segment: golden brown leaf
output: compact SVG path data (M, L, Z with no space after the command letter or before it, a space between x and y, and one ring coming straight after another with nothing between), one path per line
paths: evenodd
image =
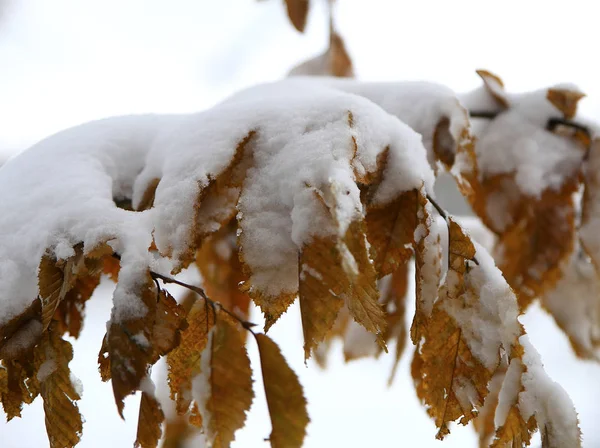
M52 326L44 334L39 344L36 348L36 356L40 361L36 377L40 383L40 392L44 402L44 408L46 427L51 448L74 447L80 440L82 429L82 419L76 401L81 398L73 385L68 365L74 356L71 344L61 338L59 332Z
M254 396L252 385L250 362L244 344L244 339L241 334L243 330L240 325L218 309L216 323L209 337L210 365L210 371L199 373L205 381L203 385L209 389L203 392L209 395L203 407L208 410L209 420L204 415L204 427L207 438L215 448L228 447L233 440L235 431L244 425L246 418L246 413L250 408Z
M299 298L302 321L304 340L305 359L309 358L311 353L323 340L334 324L339 311L344 304L344 300L339 296L349 289L348 274L344 271L342 257L338 238L334 236L328 237L317 237L304 247L299 258Z
M309 0L285 0L286 5L287 9L287 13L291 23L293 24L294 28L300 32L304 32L304 30L309 9Z
M236 245L235 228L234 221L228 227L204 240L202 246L196 255L196 263L201 273L205 292L213 301L221 303L223 307L235 313L244 320L248 318L250 298L246 292L241 291L239 285L247 280L240 262Z
M418 224L417 215L420 194L418 190L412 190L403 193L391 203L381 206L373 206L367 207L366 221L368 238L374 267L380 278L392 273L405 264L412 256L413 252L412 245L414 241L414 232Z
M181 448L187 446L188 440L198 429L190 426L184 417L180 416L176 416L167 420L165 425L164 436L161 448Z
M175 400L178 414L184 414L189 410L192 399L191 394L192 380L199 372L199 366L201 355L208 341L208 335L215 322L215 312L203 298L198 298L189 312L187 318L188 326L181 334L180 344L168 354L167 361L169 368L168 376L172 399Z
M306 407L306 400L297 376L289 367L279 348L268 336L261 334L255 335L259 350L263 380L267 402L272 425L272 431L269 438L272 448L285 448L302 447L309 419Z
M491 440L494 435L496 430L495 423L495 415L499 399L499 395L504 377L505 379L506 368L502 366L496 371L488 387L489 393L485 400L483 407L481 407L477 416L473 421L475 429L479 436L479 448L485 448L489 447Z
M164 419L164 414L156 398L143 391L141 398L136 439L134 446L135 448L139 447L146 448L154 448L157 446L162 434L161 425Z
M59 331L62 333L68 332L73 338L78 338L83 325L85 303L90 299L95 289L100 282L100 275L88 275L83 277L78 277L73 287L65 296L59 305L55 314L55 318L59 323Z
M413 359L412 374L416 384L417 395L428 407L427 413L433 418L439 430L435 438L442 439L449 433L448 423L460 419L460 424L466 424L477 415L475 406L481 406L488 392L487 387L492 375L471 352L463 338L461 330L438 302L429 318L421 323L420 334L424 341L418 345ZM478 396L461 396L461 392L467 388Z
M148 310L145 316L118 322L111 321L106 340L109 361L102 359L104 355L100 354L101 369L109 364L116 405L122 416L123 398L139 389L141 380L145 377L150 366L154 364L161 356L166 354L175 347L179 339L179 330L185 326L184 312L167 292L162 290L158 294L148 274L147 282L139 293L139 297Z
M477 408L482 406L488 393L488 385L493 374L474 356L465 340L462 330L455 320L446 310L447 306L453 302L462 303L464 308L470 304L462 297L469 287L464 277L468 274L468 264L475 254L475 248L470 240L453 220L449 218L448 272L445 283L440 290L440 297L434 305L430 315L418 311L414 319L418 321L418 339L413 336L413 340L417 340L417 348L413 357L412 374L416 384L417 395L428 407L428 412L434 419L439 430L436 437L442 440L449 432L448 423L460 419L460 424L466 424L477 415Z
M486 70L480 70L475 71L481 77L484 82L485 86L489 92L494 98L498 103L501 106L505 108L509 107L509 104L505 96L504 91L504 84L502 80L496 75Z
M383 336L385 342L389 344L392 339L396 341L395 359L387 385L391 385L396 373L397 368L405 348L407 336L407 329L405 320L406 306L406 298L408 290L408 264L402 266L395 272L391 275L382 303L383 307L386 311L387 328Z
M329 65L330 65L329 74L338 77L353 77L354 73L352 61L348 53L344 42L341 36L336 31L332 29L330 34Z
M349 226L344 239L346 245L357 265L357 274L350 283L350 292L345 294L346 304L351 316L366 329L377 336L378 343L386 352L387 350L383 336L386 326L385 313L378 301L379 297L379 291L377 287L377 273L369 257L365 232L365 224L361 221L353 221Z
M561 275L560 265L572 254L575 241L575 212L572 195L577 185L573 182L557 193L547 189L540 200L530 205L526 215L520 221L500 237L497 250L502 256L499 266L508 282L516 292L520 306L524 309L536 298L554 287Z
M582 92L564 89L554 88L549 88L546 97L557 109L563 113L565 119L571 119L575 117L577 110L577 103L585 96Z

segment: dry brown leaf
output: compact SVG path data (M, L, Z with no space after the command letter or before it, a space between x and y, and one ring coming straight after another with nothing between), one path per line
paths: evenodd
M101 350L101 371L109 363L115 401L120 414L122 416L124 398L139 389L141 380L145 377L150 366L175 347L179 340L179 332L185 325L184 310L178 306L173 298L164 290L157 292L151 279L148 274L147 282L139 293L139 298L149 310L144 317L118 322L111 321L106 340L106 348L108 353L109 361L102 359L103 355Z
M210 393L204 405L210 417L203 422L207 439L212 442L212 446L216 448L228 447L233 440L235 431L244 426L246 418L246 413L250 408L254 395L252 388L251 368L241 332L245 331L241 326L218 308L216 323L209 337L210 349L210 371L199 373L207 380L205 384L210 388L203 393Z
M388 385L392 384L398 366L406 345L407 334L407 330L405 318L406 310L406 301L408 290L408 279L409 269L407 263L391 275L386 293L383 297L382 305L386 312L387 327L383 336L386 343L388 343L392 340L396 340L396 346L394 363L388 381Z
M509 104L504 92L504 84L502 80L496 75L486 70L480 70L475 71L481 77L484 82L485 86L490 93L498 103L501 106L505 108L509 107Z
M205 239L200 249L196 255L196 263L201 273L203 282L203 288L212 301L221 303L223 307L233 312L243 319L248 319L250 296L245 292L241 291L239 285L247 281L239 257L236 245L235 226L230 225L219 232Z
M561 265L572 253L575 242L575 210L572 196L578 184L572 182L559 193L547 190L539 201L529 205L527 213L520 221L501 236L496 249L501 256L499 266L508 282L517 294L520 306L524 309L536 298L553 288L561 275Z
M578 91L555 88L549 88L546 97L557 109L563 113L565 119L571 119L576 116L578 102L586 95L583 93Z
M583 180L584 186L584 192L582 202L582 208L581 225L579 234L583 248L590 258L596 269L600 274L600 240L597 236L598 230L598 216L600 216L600 139L595 139L590 147Z
M215 312L209 303L204 299L200 297L193 305L187 316L188 327L181 334L181 340L179 345L166 356L169 369L168 375L171 397L175 401L178 414L184 414L188 411L192 402L191 392L192 380L199 372L199 366L201 355L208 341L208 335L215 322Z
M30 356L20 359L4 360L0 368L0 402L1 402L8 421L12 420L15 417L21 417L21 412L23 403L31 403L39 392L39 385L35 374L37 370Z
M294 28L300 32L304 32L305 27L308 13L309 9L309 0L285 0L287 11L287 13L291 23L293 24Z
M0 360L7 360L17 358L25 355L30 348L32 348L41 335L42 330L41 317L41 308L42 310L41 300L35 298L31 303L22 313L14 317L0 328ZM32 344L28 347L23 347L23 338L19 337L25 334L29 336L27 339ZM12 343L17 340L16 344Z
M536 423L535 419L532 415L526 423L516 406L513 406L509 411L504 425L497 429L495 438L490 448L521 447L526 446L530 444L531 437L536 428Z
M197 430L197 429L190 426L184 417L180 416L176 416L167 420L165 425L164 436L161 446L161 448L181 448L186 446L190 438Z
M475 254L475 248L470 240L453 220L449 219L448 272L445 283L440 290L440 297L434 306L431 315L415 315L415 320L419 319L417 348L414 355L412 367L412 374L416 384L417 395L428 407L428 412L434 419L439 430L436 437L442 440L449 432L448 423L460 419L460 424L466 424L477 415L476 408L482 405L488 393L488 385L493 374L472 353L463 336L462 331L454 319L446 312L445 307L454 301L461 301L461 296L468 287L464 277L468 272L468 264Z
M156 448L162 435L161 425L164 419L164 414L156 398L145 392L143 392L141 397L137 431L136 440L134 444L135 448L139 447L144 448Z
M383 333L386 329L387 324L384 311L379 303L379 291L377 287L377 273L370 259L365 235L366 225L361 221L353 221L349 226L344 239L346 245L357 265L358 272L350 283L350 292L345 294L346 304L351 316L368 331L376 335L379 345L387 352L386 344L383 338Z
M417 213L419 206L419 190L412 190L403 193L390 203L382 206L368 206L366 215L367 233L370 246L371 256L376 271L381 278L396 271L399 267L404 266L413 255L414 232L418 223Z
M65 296L59 305L55 314L55 318L59 323L59 331L62 333L68 332L73 338L78 338L82 328L83 324L85 303L90 299L94 291L100 282L100 275L89 275L82 277L78 277L73 287Z
M73 384L68 364L73 359L73 352L71 344L61 338L60 334L52 324L48 331L44 333L42 339L35 350L38 366L36 377L40 384L40 393L44 401L44 408L46 427L51 448L74 447L80 440L82 429L82 419L76 401L81 398Z
M297 376L289 367L279 348L268 336L261 334L255 335L259 350L265 391L272 427L272 431L269 438L272 448L288 448L301 447L304 440L309 419L306 407L307 403Z
M329 74L336 77L354 77L354 71L352 61L348 53L342 37L334 30L332 30L330 36L329 61Z

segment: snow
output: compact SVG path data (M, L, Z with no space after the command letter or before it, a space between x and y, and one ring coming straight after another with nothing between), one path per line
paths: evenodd
M514 293L504 279L500 271L487 251L475 241L476 252L475 257L479 265L470 262L470 269L464 294L460 296L459 300L446 301L444 305L446 310L457 322L464 338L471 351L482 363L490 372L497 366L499 354L503 351L509 353L521 332L521 328L517 318L519 314L519 309ZM453 271L449 271L448 276L455 275Z
M497 115L494 119L488 120L487 125L481 123L474 129L477 139L475 147L481 177L490 177L494 175L514 173L516 182L522 194L537 199L543 191L549 188L556 191L560 190L564 183L579 167L585 151L571 139L557 135L545 129L548 119L562 117L562 113L546 98L548 89L541 89L530 92L517 94L504 93L510 107ZM477 95L468 93L461 96L462 103L470 110L480 110L482 92L479 88ZM567 86L570 90L576 90L574 86ZM566 87L563 84L554 88ZM575 116L574 122L580 118Z
M239 2L233 15L230 6L217 2L184 1L166 5L153 2L107 0L101 4L35 1L10 3L1 29L0 52L3 57L0 115L0 158L18 151L56 130L99 117L136 112L197 110L244 86L283 76L290 66L322 48L325 33L320 2L311 2L312 13L304 36L295 32L285 19L282 2ZM447 83L459 92L480 84L472 69L482 66L496 70L515 88L525 89L573 78L590 96L582 104L598 115L597 61L592 57L597 17L586 0L575 0L566 8L548 8L547 3L509 1L505 8L494 9L494 20L489 20L489 8L480 2L463 1L437 4L438 14L431 14L430 2L393 3L386 0L367 2L338 2L339 20L360 77L368 79L426 79ZM410 346L403 358L394 388L385 388L392 356L345 365L341 356L331 358L327 371L305 368L298 347L301 336L296 309L292 309L272 331L306 388L312 421L306 447L385 445L400 435L407 446L456 447L477 446L471 428L456 427L442 445L434 439L435 428L416 399L410 378ZM75 342L74 370L84 379L88 396L79 404L86 421L81 447L94 447L100 439L107 445L123 446L134 442L138 408L130 397L125 412L131 411L125 424L116 414L109 383L99 382L95 360L99 343L104 333L111 293L107 286L88 305L88 318L81 338ZM526 327L550 374L565 387L577 405L587 447L599 446L597 427L598 365L576 360L566 340L546 313L534 305L526 317ZM41 400L24 408L24 418L2 423L3 447L22 447L24 433L30 446L47 446ZM238 446L258 447L269 446L263 439L270 431L266 407L257 399L246 428L236 435ZM561 23L563 34L578 39L556 39L556 23ZM256 349L250 344L251 357L257 362ZM427 17L428 33L418 17ZM545 20L537 20L542 10Z
M522 377L523 390L519 395L519 408L526 422L530 415L535 415L538 426L547 432L548 446L565 447L575 447L579 446L580 435L578 429L578 417L571 399L562 386L551 380L545 370L538 352L531 344L526 334L518 338L525 351L523 357L523 363L526 369Z
M38 370L36 378L40 382L45 381L55 370L56 372L57 367L56 363L54 359L48 359L41 364Z
M354 93L370 100L405 123L422 136L424 145L427 149L429 162L432 167L436 166L433 144L434 132L439 122L445 118L449 120L448 135L444 136L450 143L450 151L455 154L462 131L470 126L466 111L460 104L455 93L447 87L435 83L419 82L361 82L351 79L327 77L315 77L313 78L299 78L303 81L324 84L346 92Z
M376 170L377 154L390 147L384 178L373 201L385 203L407 190L422 186L432 189L433 178L418 134L364 98L301 82L285 81L249 89L204 112L187 115L155 115L120 117L88 123L54 135L9 161L0 171L0 324L21 313L36 296L36 265L47 248L68 257L68 248L82 241L86 252L107 241L121 256L121 271L114 297L116 321L144 315L146 309L136 296L148 267L159 263L147 252L153 238L161 254L172 256L174 268L190 245L195 211L200 190L228 166L238 143L252 131L259 130L252 144L253 167L249 168L239 204L244 232L240 235L245 261L251 268L251 285L272 296L297 290L297 252L314 236L337 232L342 236L350 222L363 214L354 172L364 174ZM152 210L129 212L116 207L113 198L131 198L136 208L149 186L155 178L160 178ZM324 191L326 203L335 211L338 227L314 226L320 205L314 198L314 191Z
M207 407L207 402L210 398L212 388L210 378L212 370L211 367L212 349L214 334L217 326L213 326L209 332L206 346L201 354L199 369L201 372L192 379L192 394L193 398L198 405L198 409L203 420L206 433L205 434L209 447L217 434L213 434L213 429L209 422L212 420L211 414Z

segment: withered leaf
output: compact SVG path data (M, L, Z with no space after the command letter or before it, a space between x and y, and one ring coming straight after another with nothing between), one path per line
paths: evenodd
M179 345L166 356L169 369L168 375L171 397L176 403L177 413L182 414L189 410L192 399L191 392L192 380L199 372L201 355L205 348L208 341L208 335L215 322L215 312L204 298L199 297L190 310L187 317L188 327L182 332Z
M309 9L309 0L285 0L286 5L287 9L287 13L290 21L296 29L300 32L304 32L307 17Z
M475 248L470 240L453 220L449 218L448 272L445 283L440 290L440 297L434 305L430 315L415 316L415 320L419 319L419 336L413 360L412 373L419 398L428 406L428 412L434 419L439 430L436 437L442 440L449 432L448 423L460 419L460 424L466 424L477 415L476 408L481 406L488 393L488 385L493 374L472 353L457 322L446 310L446 305L460 300L469 286L464 277L468 274L468 262L475 256Z
M239 259L238 250L236 246L235 225L235 220L229 225L217 233L205 239L196 256L196 263L201 273L203 281L203 287L206 293L214 302L218 302L225 308L237 314L244 319L248 318L250 298L247 292L240 291L239 284L248 280L243 272L243 268Z
M376 335L380 346L387 352L383 336L386 326L385 313L378 301L379 297L379 291L377 287L377 273L369 257L365 232L366 228L362 221L353 221L349 226L344 239L346 245L357 265L357 274L350 283L350 290L345 296L348 309L353 318L370 332Z
M297 376L288 365L279 348L267 335L257 334L256 339L259 349L263 379L267 402L272 425L272 431L269 438L272 448L284 448L302 447L309 419L306 407L306 400Z
M207 380L205 384L211 389L203 392L209 394L203 407L207 409L210 419L203 415L203 423L207 437L214 448L228 447L234 439L234 432L245 425L246 413L250 408L254 395L252 388L251 370L250 363L244 344L244 339L241 334L243 328L223 312L218 309L216 323L209 337L210 349L210 371L199 373Z
M586 95L583 93L578 91L565 89L553 88L549 88L546 97L557 109L563 113L565 119L571 119L575 117L577 110L577 103Z
M157 292L151 279L148 274L147 282L140 292L139 298L144 304L149 312L143 317L117 322L111 321L107 335L106 344L110 361L102 360L103 355L101 351L101 370L110 364L110 373L116 405L122 417L123 399L138 390L141 380L145 377L150 366L175 347L179 340L179 332L185 325L184 312L167 292L163 290Z
M414 233L418 222L417 213L419 206L419 190L412 190L403 193L389 204L373 206L368 206L366 216L367 232L373 263L379 278L392 273L407 262L412 257L413 251Z
M79 442L82 431L82 419L76 401L81 398L73 385L70 370L68 366L73 357L73 352L71 344L61 338L58 331L53 326L45 333L36 349L36 357L40 362L36 376L40 383L40 393L44 401L44 408L46 427L51 448L73 447Z
M143 391L141 398L139 414L136 440L134 444L135 448L139 447L144 448L154 448L157 446L162 434L161 425L164 419L164 414L156 398Z

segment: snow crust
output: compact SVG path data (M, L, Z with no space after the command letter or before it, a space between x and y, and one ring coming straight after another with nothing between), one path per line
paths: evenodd
M136 295L148 266L161 273L174 268L190 243L196 203L201 189L228 167L237 146L252 131L257 132L251 143L252 161L239 202L244 230L240 236L245 259L252 269L251 284L273 295L297 289L297 251L319 232L343 232L351 220L363 214L355 177L377 170L377 155L390 147L384 178L374 200L385 204L401 192L423 186L431 193L434 177L419 135L398 119L365 98L323 85L292 79L247 89L209 110L190 115L152 115L109 118L65 130L41 142L8 162L0 170L0 326L23 311L37 297L37 272L39 261L46 250L60 258L70 256L74 245L83 241L85 253L106 241L121 255L120 279L114 295L113 319L120 320L141 316L147 311ZM130 199L136 209L153 181L160 179L152 208L138 213L117 208L113 199ZM338 219L338 229L319 226L320 207L313 191L321 191ZM163 257L156 258L147 252L153 240Z

